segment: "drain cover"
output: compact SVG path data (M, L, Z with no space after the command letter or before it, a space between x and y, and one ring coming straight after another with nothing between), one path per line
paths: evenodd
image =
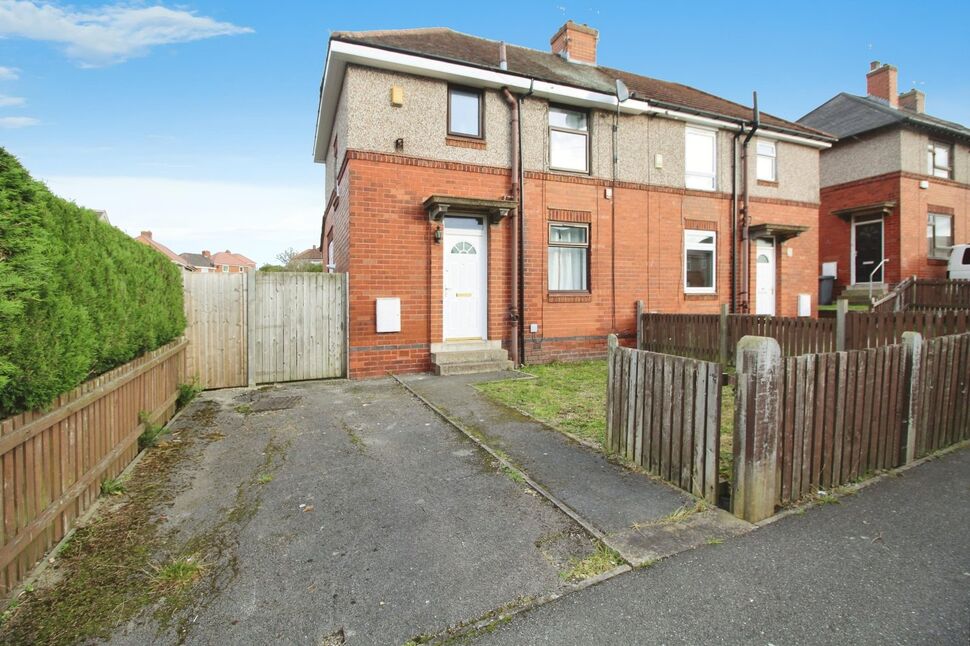
M261 397L251 405L251 411L255 412L259 412L283 410L289 409L298 404L301 398L298 396L291 396L287 397Z

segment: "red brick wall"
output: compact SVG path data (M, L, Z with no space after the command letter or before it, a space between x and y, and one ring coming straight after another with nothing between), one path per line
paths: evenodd
M716 312L720 304L730 302L730 196L621 183L610 200L604 194L610 182L580 177L528 172L524 187L526 240L524 309L521 318L525 340L522 356L526 363L604 355L608 333L618 332L625 343L634 343L636 300L643 300L647 311L686 312ZM350 151L347 172L346 200L332 209L327 226L333 225L338 271L343 271L341 257L347 257L350 276L350 377L380 376L388 373L430 370L430 344L442 341L442 247L432 239L437 223L430 223L421 204L431 193L502 200L509 192L508 170ZM778 247L778 315L792 316L797 312L797 292L811 293L814 305L817 288L817 236L814 226L818 211L816 205L752 198L752 222L804 224L811 230ZM549 221L585 222L590 224L590 289L588 294L550 294L547 288L547 241ZM489 227L488 335L508 345L511 329L507 318L511 285L509 219ZM683 232L686 227L714 230L718 235L716 295L684 295L683 290ZM390 334L375 334L375 298L393 295L402 299L402 332ZM613 211L615 200L615 300L613 267ZM538 323L538 333L531 334L529 324Z
M913 274L921 278L941 278L945 276L946 261L929 259L926 234L927 216L930 211L953 213L954 243L970 240L970 187L951 181L897 172L822 189L819 219L819 261L839 261L837 286L850 285L851 239L851 224L831 214L835 210L892 200L898 203L892 214L884 219L884 233L885 255L890 261L885 270L885 280L892 285ZM930 184L926 190L919 187L921 180Z

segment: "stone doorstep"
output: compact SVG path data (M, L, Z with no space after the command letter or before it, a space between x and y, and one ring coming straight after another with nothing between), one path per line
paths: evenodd
M480 350L444 351L432 353L431 358L432 363L440 365L463 363L475 363L491 361L503 361L508 359L508 352L502 349L483 349Z
M512 369L512 363L509 359L478 362L465 362L438 364L434 364L434 374L440 376L498 372L504 371Z

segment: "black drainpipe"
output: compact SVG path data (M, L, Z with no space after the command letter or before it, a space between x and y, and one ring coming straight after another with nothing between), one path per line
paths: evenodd
M731 244L730 248L731 266L730 313L737 313L737 270L738 258L737 254L738 240L738 201L737 188L738 158L738 140L745 131L743 124L733 136L732 151L732 178L731 201Z

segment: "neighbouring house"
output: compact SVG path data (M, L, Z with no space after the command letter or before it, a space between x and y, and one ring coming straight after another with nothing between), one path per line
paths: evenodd
M210 260L216 272L225 273L238 273L251 271L255 271L256 267L256 262L243 255L226 250L212 254L208 251L203 251L202 255Z
M210 251L204 251L199 254L186 252L179 255L192 265L196 271L204 273L215 272L215 266L212 261Z
M458 372L499 368L507 365L605 355L607 334L617 332L626 343L633 343L637 300L649 311L714 313L724 303L736 311L786 315L814 313L818 260L819 154L834 138L814 128L780 119L687 86L597 65L597 30L569 21L553 35L548 53L438 28L332 33L322 82L314 159L326 165L326 205L320 238L328 264L349 275L349 375L355 378L411 371Z
M153 248L167 257L174 263L178 265L187 271L195 271L195 268L188 262L170 249L153 238L152 231L141 231L140 235L135 237L135 240Z
M323 265L324 261L324 254L321 248L317 246L313 246L309 249L307 249L293 256L291 260L292 263L302 263L316 265Z
M867 75L867 96L840 93L799 120L801 124L831 132L840 139L821 155L821 201L819 223L819 256L823 272L837 276L836 285L846 294L859 296L868 291L871 282L878 292L912 275L924 278L945 278L950 245L970 241L970 128L926 114L924 93L915 89L899 94L897 88L897 68L874 61Z

